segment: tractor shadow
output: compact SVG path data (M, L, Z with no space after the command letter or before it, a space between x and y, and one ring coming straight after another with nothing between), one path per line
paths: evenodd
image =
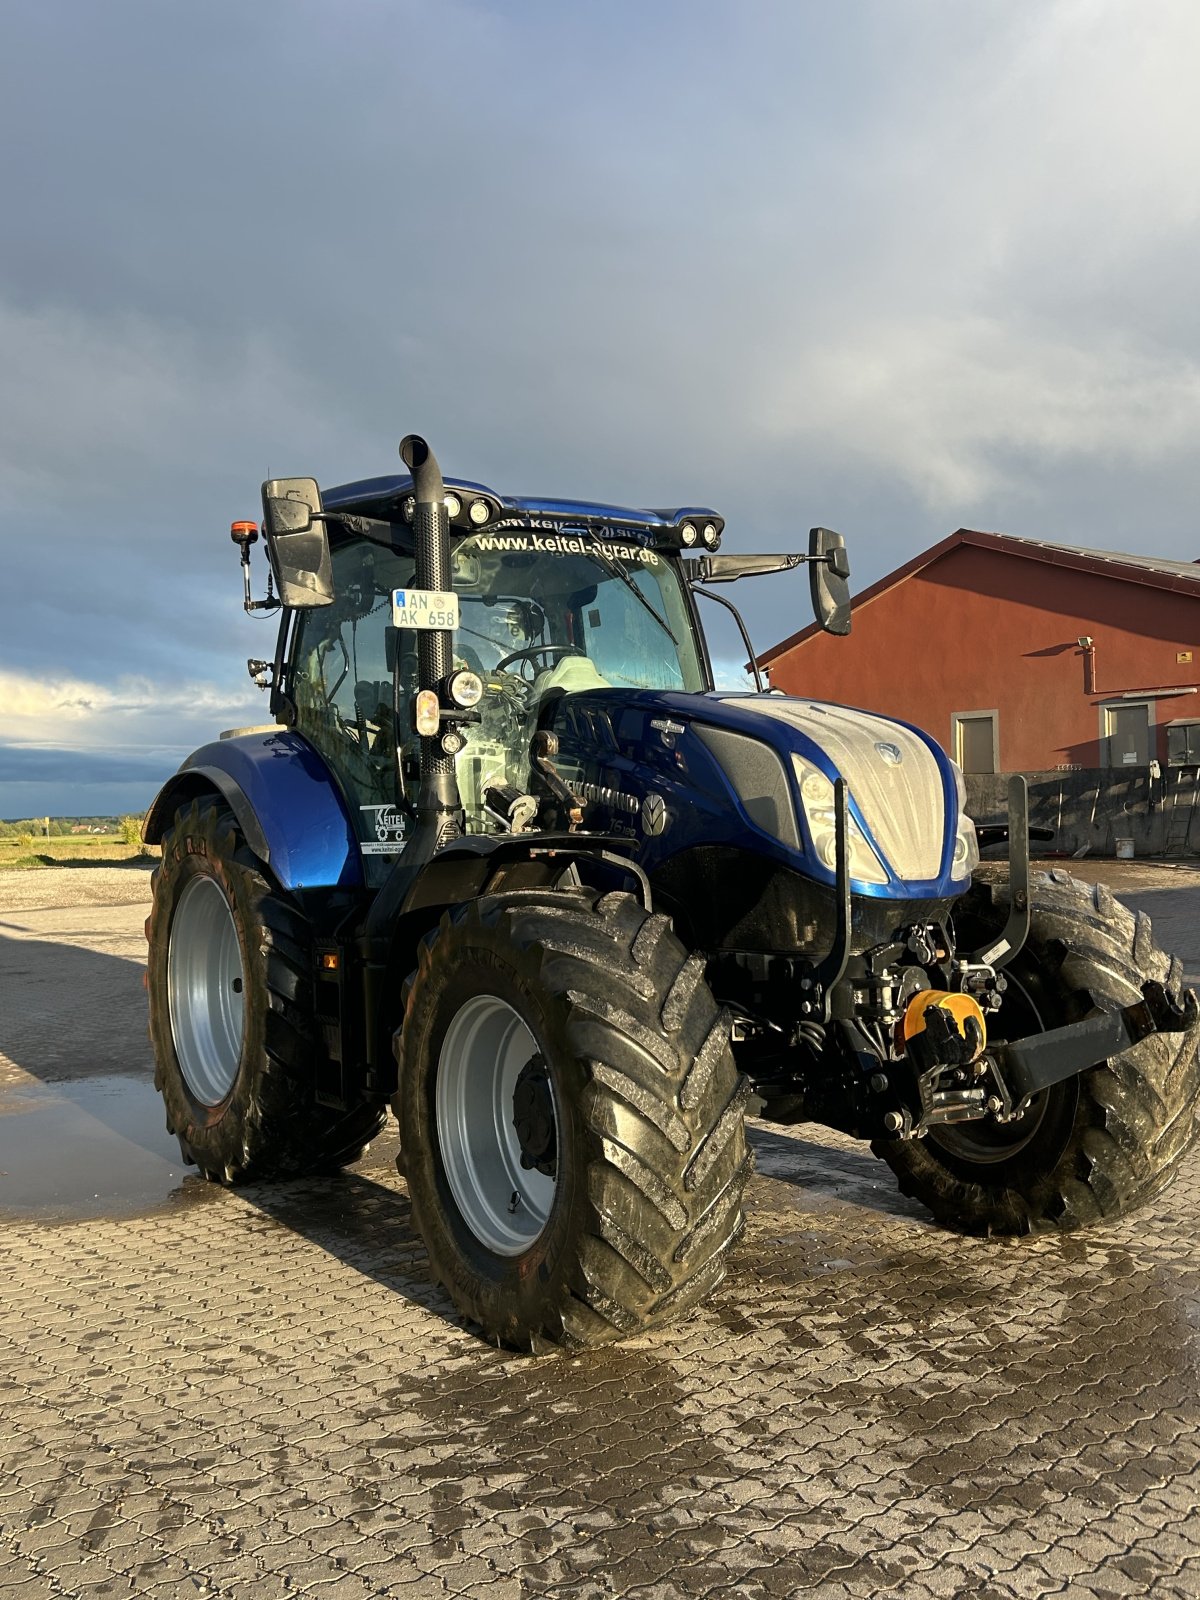
M57 939L35 935L19 909L0 920L0 1215L25 1220L67 1221L106 1215L130 1215L164 1203L179 1187L186 1173L175 1140L167 1135L153 1080L153 1060L148 1040L142 959L88 949L97 907L84 903L78 909L80 933ZM132 933L122 930L116 937L136 950ZM142 909L138 905L132 920L140 935Z
M163 1210L170 1226L175 1212L195 1204L246 1204L356 1272L380 1283L449 1324L462 1325L447 1296L430 1282L424 1248L414 1228L407 1194L395 1174L395 1129L386 1130L358 1166L330 1175L228 1190L208 1183L181 1162L175 1139L166 1133L161 1102L153 1086L153 1060L147 1033L141 960L90 950L81 944L5 936L0 923L0 1052L19 1072L6 1074L0 1060L0 1218L53 1224L91 1217L142 1215ZM926 1222L924 1213L900 1195L888 1170L863 1148L812 1128L794 1131L752 1121L748 1132L758 1167L746 1198L752 1210L789 1185L799 1206L861 1210Z
M137 907L137 955L126 956L94 951L84 945L97 907L81 905L79 942L28 935L18 910L0 919L0 1055L20 1071L5 1074L0 1062L0 1086L21 1074L46 1084L94 1077L119 1075L153 1080L153 1058L147 1032L147 1005L143 982L145 944L140 938L142 909Z
M755 1158L756 1179L793 1186L800 1204L827 1209L830 1203L934 1227L926 1210L900 1193L895 1178L885 1163L873 1156L867 1146L811 1125L793 1133L754 1119L747 1125L747 1137ZM755 1179L747 1195L753 1203Z
M430 1282L424 1248L412 1225L409 1201L395 1174L396 1135L386 1128L357 1167L317 1177L228 1189L208 1182L181 1160L176 1139L167 1133L149 1045L142 961L50 939L10 937L0 921L0 1223L65 1224L95 1218L164 1214L164 1226L187 1226L182 1213L197 1205L246 1204L354 1270L384 1285L448 1323L462 1325L447 1296Z
M358 1167L323 1176L270 1184L250 1184L230 1192L296 1236L321 1249L340 1264L385 1287L456 1329L465 1325L446 1293L431 1279L425 1247L414 1227L408 1194L383 1178L393 1172L397 1145L394 1130L385 1130Z

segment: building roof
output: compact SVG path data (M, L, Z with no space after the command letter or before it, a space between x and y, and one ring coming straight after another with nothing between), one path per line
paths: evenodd
M968 545L1094 575L1107 576L1152 587L1200 595L1200 564L1126 553L1098 550L1023 537L961 528L874 583L853 598L852 609L857 610L961 546ZM759 666L766 666L821 630L815 621L759 655Z

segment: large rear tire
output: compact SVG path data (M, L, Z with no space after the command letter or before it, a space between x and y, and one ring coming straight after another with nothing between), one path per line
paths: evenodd
M361 1106L346 1114L317 1104L315 1096L316 1045L313 1016L313 960L309 925L297 906L269 882L224 803L205 797L180 810L162 842L162 862L153 875L153 904L147 926L150 1030L156 1058L155 1083L165 1101L167 1129L178 1137L182 1156L212 1179L232 1183L334 1169L358 1159L384 1122L381 1107Z
M1117 1219L1145 1204L1167 1184L1200 1132L1200 1030L1152 1035L1131 1050L1037 1096L1024 1118L1005 1126L988 1121L936 1128L920 1141L877 1141L872 1147L896 1172L902 1192L924 1203L939 1221L961 1232L1013 1235L1048 1229L1069 1231L1092 1222ZM988 1023L990 1035L1012 1039L1066 1024L1087 1014L1088 997L1108 1009L1138 1001L1144 980L1160 980L1178 998L1183 969L1154 945L1148 916L1130 913L1103 885L1091 886L1057 870L1033 876L1031 933L1026 948L1008 970L1009 985L1001 1011ZM983 913L982 926L1001 924L1007 909L1007 886L976 889L976 909Z
M750 1167L744 1136L745 1085L732 1062L728 1021L706 987L701 960L688 955L663 916L648 916L632 895L569 891L516 893L484 899L447 914L422 944L396 1043L400 1082L395 1104L414 1219L426 1243L434 1273L462 1312L490 1338L521 1349L592 1346L664 1321L696 1303L723 1276L727 1255L742 1226L741 1196Z

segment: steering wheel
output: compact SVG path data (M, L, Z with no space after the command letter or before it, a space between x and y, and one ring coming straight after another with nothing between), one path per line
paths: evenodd
M513 663L519 661L532 661L540 656L552 656L556 658L566 655L585 656L586 652L579 648L568 644L537 644L510 653L497 662L493 671L504 671Z

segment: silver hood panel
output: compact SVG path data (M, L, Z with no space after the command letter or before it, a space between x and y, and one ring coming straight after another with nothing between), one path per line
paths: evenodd
M845 779L867 825L893 870L905 880L926 880L938 877L943 852L945 807L941 774L935 757L921 738L906 728L880 716L831 704L766 695L738 699L739 709L784 722L807 736L822 748Z

